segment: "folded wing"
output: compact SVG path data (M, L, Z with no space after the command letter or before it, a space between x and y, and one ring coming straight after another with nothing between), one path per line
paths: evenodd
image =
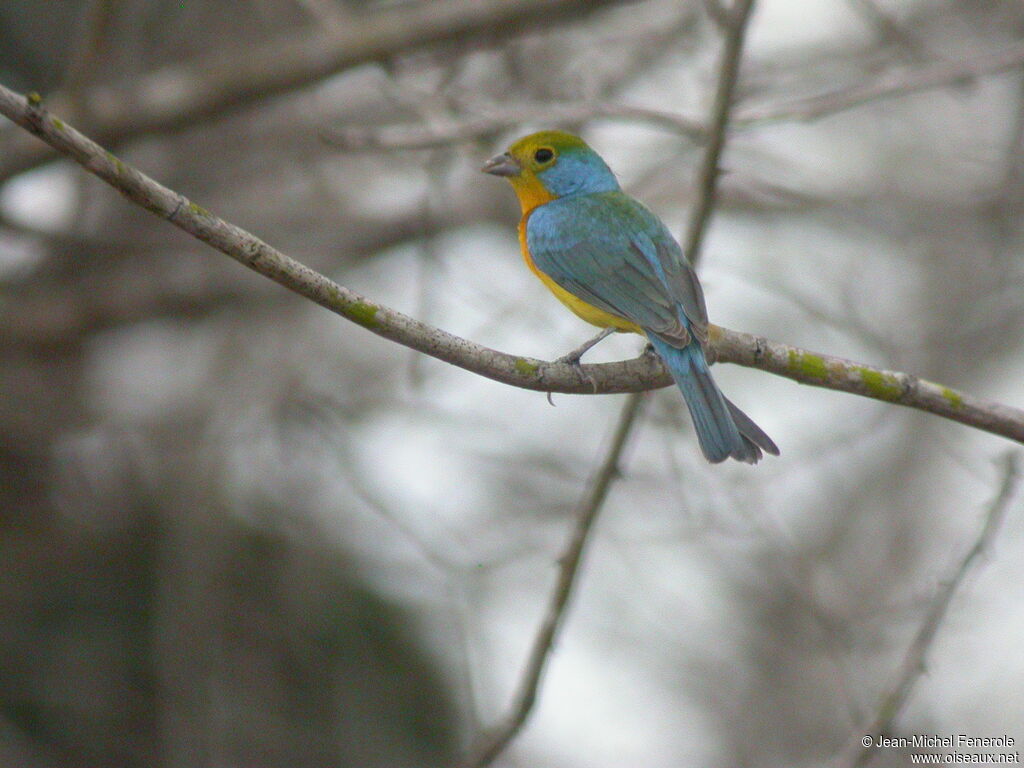
M621 192L610 192L553 201L534 210L527 222L527 243L536 266L562 287L587 302L603 310L632 321L675 347L685 347L693 337L703 343L707 337L707 316L703 293L694 272L684 260L678 244L658 218L638 202Z

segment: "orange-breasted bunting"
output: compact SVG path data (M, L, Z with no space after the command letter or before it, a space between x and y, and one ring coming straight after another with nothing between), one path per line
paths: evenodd
M509 179L523 210L518 232L525 263L557 297L581 318L602 328L634 332L646 336L671 373L687 403L702 452L709 462L718 463L729 457L755 464L765 452L778 456L778 447L758 426L723 395L712 378L703 349L708 340L708 318L702 289L693 268L686 262L680 247L661 220L640 202L623 192L605 161L579 137L560 131L541 131L514 142L507 152L490 159L481 170Z

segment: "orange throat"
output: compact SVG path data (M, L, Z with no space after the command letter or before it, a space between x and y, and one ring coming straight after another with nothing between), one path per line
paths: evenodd
M535 208L556 199L555 195L548 191L541 180L534 174L522 174L518 176L513 176L508 179L512 186L520 203L523 216L527 216Z

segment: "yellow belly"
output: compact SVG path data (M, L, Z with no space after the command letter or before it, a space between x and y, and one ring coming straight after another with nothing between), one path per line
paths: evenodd
M612 327L619 331L634 332L642 335L643 331L639 326L631 321L608 312L592 305L576 296L560 286L554 280L537 268L528 250L526 238L526 215L519 224L519 236L522 254L527 265L530 269L559 300L578 316L585 321L599 327Z

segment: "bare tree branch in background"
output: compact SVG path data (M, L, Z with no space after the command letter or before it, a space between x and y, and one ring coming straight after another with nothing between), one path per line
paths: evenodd
M620 363L573 366L500 353L425 324L349 290L282 253L242 229L223 220L133 168L45 110L35 98L29 100L0 85L0 112L71 158L141 206L266 277L381 336L492 379L523 388L549 392L592 393L630 392L670 385L671 379L659 361L647 356ZM909 375L810 352L787 345L713 326L709 345L717 360L758 368L801 382L913 407L1024 443L1024 412L1009 406L985 401Z
M886 11L879 7L874 0L849 0L849 5L865 19L875 30L882 41L890 41L902 47L910 57L922 61L935 56L928 49L913 33L898 22Z
M445 146L455 143L473 141L507 130L514 126L530 123L561 124L582 122L596 118L604 118L643 123L664 128L697 141L704 141L707 136L706 127L699 120L665 111L605 102L584 102L574 103L495 105L489 107L484 115L429 125L418 123L400 124L378 128L363 126L330 126L322 129L321 135L328 144L348 152L427 149Z
M863 746L862 738L890 735L894 722L902 710L916 683L925 670L925 660L944 621L954 597L968 575L983 555L989 552L1006 516L1008 507L1017 490L1020 468L1020 455L1012 452L1005 455L1002 462L1002 480L995 498L990 505L976 540L948 577L941 582L939 590L926 611L922 622L901 663L891 686L883 696L872 720L859 732L837 764L839 768L858 768L868 764L877 753L877 749Z
M996 74L1021 66L1024 61L1024 43L1018 43L998 52L982 55L972 59L933 63L884 72L874 80L814 96L761 107L751 107L743 110L737 121L744 124L774 121L809 121L884 99L902 97L924 90L969 81L982 76Z
M480 139L528 122L579 122L600 118L637 122L664 129L696 141L707 141L711 131L709 124L694 116L639 106L604 102L562 102L543 104L514 103L487 106L483 115L470 115L429 126L419 123L399 124L375 128L360 126L330 126L322 129L322 135L330 144L346 151L391 151L424 149ZM868 81L817 95L773 104L736 106L730 125L732 130L747 129L768 122L809 122L886 99L906 97L924 90L945 87L1016 68L1024 64L1024 44L969 59L907 66L889 70Z
M624 403L608 450L574 516L576 521L566 547L560 556L556 583L539 629L535 637L512 704L507 714L495 725L486 731L472 748L470 756L464 764L464 768L483 768L493 762L521 730L534 706L545 669L559 631L564 623L569 602L579 571L587 541L614 480L620 476L623 451L636 423L643 398L643 393L631 393Z
M446 0L437 3L404 5L354 18L343 26L304 32L288 40L277 40L262 49L220 53L209 60L161 70L136 79L130 92L98 88L77 93L76 100L91 118L89 126L100 142L113 147L128 139L154 133L179 131L194 125L196 121L229 114L276 95L305 87L350 67L433 44L455 41L484 32L497 36L517 35L531 24L548 23L565 14L582 14L620 0ZM47 148L11 136L0 151L0 181L52 159L53 153ZM53 98L54 105L64 104L59 95Z
M718 26L720 30L728 31L732 24L733 19L730 16L729 9L718 0L703 0L703 4L704 10L708 17Z
M697 191L691 208L683 246L684 259L695 268L701 255L701 244L711 215L714 208L720 160L724 149L735 87L737 82L744 39L750 14L753 7L753 0L737 0L728 12L728 22L724 29L724 41L716 81L716 87L708 133L709 141L703 155L697 177Z
M109 35L111 23L120 0L90 0L80 36L68 67L63 90L71 115L77 120L87 125L91 123L90 104L83 98L91 82L105 39Z

